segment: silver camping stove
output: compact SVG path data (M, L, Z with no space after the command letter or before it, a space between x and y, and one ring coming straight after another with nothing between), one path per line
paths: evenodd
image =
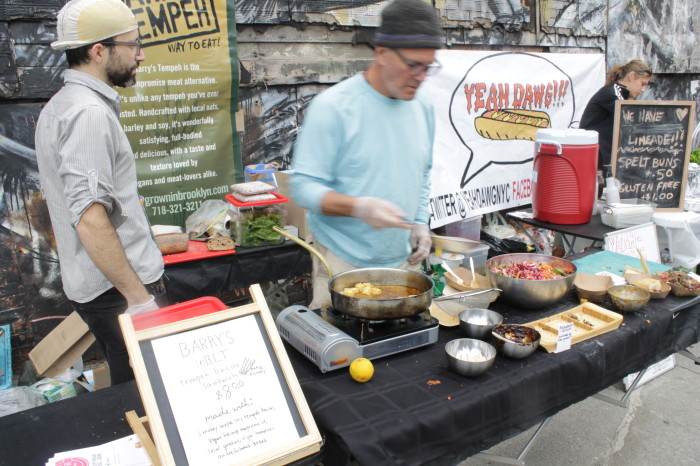
M372 360L434 343L438 340L438 321L429 315L428 311L409 317L377 321L357 318L331 310L311 310L301 305L293 305L282 310L275 321L281 337L305 356L324 372L349 366L354 359L362 357Z

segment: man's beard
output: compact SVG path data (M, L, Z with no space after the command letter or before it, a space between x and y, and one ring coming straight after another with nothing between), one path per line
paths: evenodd
M124 88L133 86L136 82L136 77L134 72L133 74L132 68L118 69L112 65L111 60L109 64L106 71L107 73L107 77L113 86L120 87Z

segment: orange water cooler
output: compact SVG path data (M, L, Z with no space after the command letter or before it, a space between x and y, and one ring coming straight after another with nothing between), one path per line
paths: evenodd
M532 178L533 182L532 205L534 219L557 224L578 224L587 223L590 219L597 192L598 132L579 129L543 129L537 131L535 143L535 153Z

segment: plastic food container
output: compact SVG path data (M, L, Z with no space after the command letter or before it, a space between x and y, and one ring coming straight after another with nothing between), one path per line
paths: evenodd
M655 211L656 205L655 203L636 198L622 199L619 203L605 206L601 213L601 222L606 225L616 229L625 228L650 222Z
M453 237L431 234L433 249L436 253L439 248L441 253L458 253L464 255L462 263L462 267L469 269L470 265L469 257L471 257L474 263L476 273L485 274L485 267L489 249L489 245L481 242L457 237Z
M482 215L478 215L445 225L445 232L448 237L449 236L470 239L478 242L480 238Z
M230 194L224 198L234 206L230 209L233 213L230 225L231 235L238 246L245 247L267 246L280 244L284 241L284 237L272 229L273 225L283 229L285 224L286 206L288 199L272 191L276 199L272 200L244 203L240 201Z

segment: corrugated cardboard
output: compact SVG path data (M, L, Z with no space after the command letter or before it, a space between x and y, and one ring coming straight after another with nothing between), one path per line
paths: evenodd
M108 387L111 385L110 373L108 365L104 365L97 367L93 370L94 386L95 390L97 390Z
M276 178L278 186L278 193L290 200L286 205L286 223L297 227L298 231L298 237L302 239L306 238L309 231L307 225L306 218L307 210L302 208L295 204L290 196L289 179L291 175L291 171L281 171L276 173Z
M51 332L29 353L29 357L39 377L54 377L70 368L75 361L86 351L95 340L95 338L79 315L74 311Z

